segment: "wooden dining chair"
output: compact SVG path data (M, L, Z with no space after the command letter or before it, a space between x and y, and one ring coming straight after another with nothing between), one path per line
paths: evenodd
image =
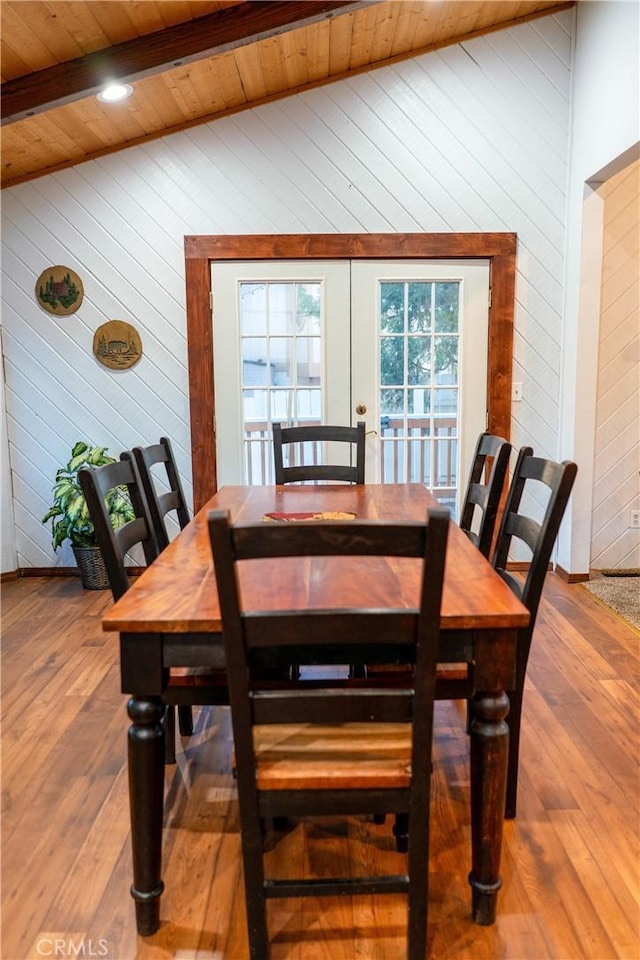
M96 468L83 468L78 471L78 477L105 564L113 599L117 600L130 588L129 576L125 560L127 554L137 546L141 547L147 564L153 563L160 551L154 531L149 509L134 458L130 457ZM165 759L167 763L175 763L175 706L178 706L180 731L183 736L189 736L193 732L192 713L189 697L192 678L189 670L169 670L165 698L167 706L165 720L166 746ZM228 703L228 697L223 653L220 649L220 665L198 677L197 703ZM135 513L135 518L117 529L113 528L108 512L105 499L108 492L117 487L126 487Z
M500 502L506 479L512 445L502 437L485 432L480 434L477 443L461 512L459 526L485 557L489 559Z
M504 508L492 561L492 565L530 612L529 625L519 631L517 642L517 663L514 689L508 691L510 706L507 722L509 729L508 766L505 817L516 817L520 734L525 677L538 608L546 574L559 529L577 473L577 465L570 461L558 462L533 456L532 447L522 447L519 452ZM436 700L466 699L468 704L467 723L468 731L473 723L473 673L466 663L459 669L442 666L436 671ZM387 665L380 667L367 663L366 672L378 681L385 675L408 684L413 683L414 670ZM522 545L528 569L521 575L507 569L509 553L514 540Z
M180 529L184 529L190 519L189 512L183 490L181 480L170 441L167 437L161 437L159 443L144 447L138 446L121 454L122 459L134 458L148 505L158 547L162 550L169 544L169 538L165 518L171 511L175 511ZM159 477L154 477L153 468L158 465L163 466L169 490L163 490Z
M506 818L516 817L520 734L524 686L528 659L541 595L552 552L577 473L577 465L570 461L559 462L533 456L532 447L522 447L519 452L497 537L493 560L493 566L527 608L530 615L529 625L518 632L516 675L515 689L508 691L510 706L508 717L509 735ZM507 568L510 550L517 543L524 548L528 565L523 577Z
M478 438L461 511L459 526L471 541L488 560L490 557L498 511L506 480L512 447L510 443L500 436L484 432ZM470 729L471 716L469 707L468 694L471 687L471 664L442 665L438 672L437 699L467 698L467 729Z
M278 423L273 424L272 433L276 484L310 481L344 481L363 485L365 477L365 422L358 422L355 427L323 425L310 425L287 428ZM312 444L315 450L324 443L344 443L352 445L352 465L325 464L304 462L305 445ZM284 450L286 446L297 452L298 465L284 467Z
M520 737L525 677L538 608L551 556L576 476L578 466L570 461L558 462L533 456L533 448L526 446L520 449L509 488L496 541L492 565L530 612L529 625L518 632L515 685L508 692L510 707L506 722L509 727L508 763L505 814L508 819L516 817ZM444 670L438 672L436 699L468 699L468 729L473 721L472 674L466 670L464 675ZM507 569L511 547L520 544L526 569L522 575Z
M270 954L265 900L271 898L404 892L408 897L408 960L424 960L426 952L430 781L435 673L438 651L441 596L448 529L448 511L440 508L428 511L427 523L343 522L303 522L287 524L231 526L226 510L209 513L209 530L223 626L235 751L250 954L252 960L266 960ZM365 556L414 558L422 564L420 608L394 616L392 597L388 609L369 609L366 589L362 593L362 604L350 609L300 608L268 612L243 608L239 586L244 560L283 558ZM281 817L378 814L390 811L409 816L407 870L403 875L268 879L264 872L262 824ZM409 688L361 685L357 690L331 679L267 689L250 682L252 664L266 657L287 660L293 648L302 663L344 662L344 654L385 660L399 652L415 665L416 682ZM405 629L397 629L400 615Z
M160 553L152 525L148 506L135 464L120 460L110 464L94 468L85 467L78 470L78 477L105 564L114 600L118 600L129 588L129 578L125 564L125 555L137 545L141 545L147 565L152 563ZM126 487L135 515L134 519L115 529L112 524L106 507L106 495L117 487Z
M121 452L120 458L130 460L134 458L148 507L155 537L160 551L164 550L170 541L165 518L171 511L175 511L180 529L184 529L190 520L190 516L170 441L167 437L161 437L159 443L145 447L137 446L130 451ZM193 732L193 714L190 706L183 705L178 707L179 730L182 736L190 736ZM163 466L169 488L167 492L162 490L159 477L154 476L153 468L159 465Z
M366 425L362 420L354 427L323 425L312 425L284 428L278 423L274 423L272 429L275 475L275 485L288 483L310 481L322 481L327 482L344 481L357 484L364 484L365 473ZM336 442L351 445L352 454L355 448L355 464L345 465L305 463L305 444L312 444L314 449L314 461L317 457L318 446L327 442ZM293 466L284 467L284 447L290 447L297 452L296 457L300 463ZM350 675L359 677L364 676L364 668L353 664L348 666ZM291 664L289 668L291 679L298 679L300 675L299 664Z

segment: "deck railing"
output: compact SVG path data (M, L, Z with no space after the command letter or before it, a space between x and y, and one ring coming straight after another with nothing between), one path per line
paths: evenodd
M454 504L457 484L457 419L452 417L416 418L407 422L401 418L383 417L380 424L379 439L381 447L381 482L424 482L444 504ZM244 448L246 482L251 485L274 483L273 457L270 425L262 420L245 423ZM304 459L307 463L321 463L321 443L305 444ZM301 452L296 450L297 444L289 447L290 457L301 457ZM299 426L310 425L316 421L300 421Z

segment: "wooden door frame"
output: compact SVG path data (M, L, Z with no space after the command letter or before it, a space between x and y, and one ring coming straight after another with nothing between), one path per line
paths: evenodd
M333 234L184 236L186 304L194 510L200 509L217 489L211 267L213 261L287 260L420 259L485 259L489 261L490 300L488 341L487 430L510 439L512 369L517 235L512 233L445 233L369 234Z

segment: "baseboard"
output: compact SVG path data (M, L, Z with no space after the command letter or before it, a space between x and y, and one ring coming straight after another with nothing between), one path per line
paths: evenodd
M570 573L560 566L561 565L556 564L555 569L555 573L563 580L568 583L574 583L587 581L590 579L589 572L583 573Z
M0 583L11 582L19 579L21 575L19 571L14 571L10 572L5 572L0 575Z
M28 577L37 578L63 577L78 576L78 568L74 566L72 567L31 567L19 568L13 572L2 573L1 578L2 583Z
M38 578L63 577L79 577L79 572L76 566L70 567L32 567L20 568L14 571L2 573L0 579L1 583L18 580L24 577ZM131 576L139 576L145 569L145 567L135 566L127 567L127 573Z
M568 583L584 582L590 579L589 573L570 573L565 570L559 565L555 565L549 564L547 569L554 572L564 581ZM531 565L527 562L507 562L507 569L511 571L526 573Z

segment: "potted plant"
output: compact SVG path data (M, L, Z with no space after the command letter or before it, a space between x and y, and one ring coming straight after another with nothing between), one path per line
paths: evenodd
M42 519L43 524L51 520L53 549L58 550L66 540L70 541L79 570L83 586L88 589L105 589L109 587L108 577L99 547L96 535L78 479L77 472L82 467L98 467L116 461L107 452L106 447L92 447L80 440L74 445L69 462L57 471L53 491L53 504ZM113 527L117 529L135 517L133 508L126 487L119 487L109 491L106 500Z

